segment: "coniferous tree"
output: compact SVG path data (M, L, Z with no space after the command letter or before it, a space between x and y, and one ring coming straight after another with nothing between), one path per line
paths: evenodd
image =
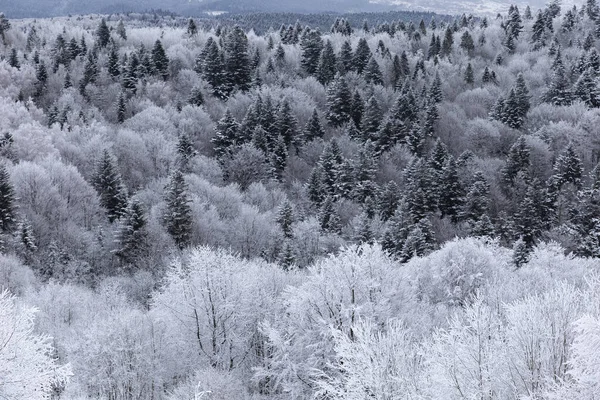
M239 124L235 120L229 109L227 109L223 117L218 122L215 128L215 135L211 140L214 146L214 151L217 159L222 160L231 151L232 147L238 143Z
M383 80L383 76L380 69L379 65L374 57L371 57L364 71L364 77L366 82L375 85L382 85L384 84Z
M317 109L315 108L312 115L305 128L304 133L304 137L307 142L314 140L318 138L322 138L324 135L324 131L322 127Z
M48 77L47 70L44 62L40 61L36 69L36 75L35 92L34 96L37 98L41 97L45 93L47 85L47 81Z
M572 95L570 85L566 71L561 59L560 58L560 52L558 52L556 60L553 69L554 72L547 90L542 97L542 101L559 106L569 105L572 101Z
M334 50L332 44L328 39L321 53L318 66L316 73L318 81L325 86L335 78L336 70L336 59Z
M308 29L303 33L300 46L302 52L301 61L301 65L305 72L310 75L315 75L319 65L319 61L323 47L323 43L320 32L317 30L312 30Z
M279 225L286 239L293 239L294 209L289 201L285 201L279 209L276 221Z
M29 221L25 219L20 223L19 230L19 239L20 243L23 247L26 253L26 260L30 258L31 253L35 252L37 250L36 239L33 232L33 229Z
M111 46L111 47L108 60L107 69L109 75L115 78L119 76L121 72L120 70L120 66L118 54L116 46Z
M123 89L131 91L135 93L138 80L138 76L139 60L135 53L129 58L127 68L126 68L122 78L122 85Z
M103 17L96 31L96 36L98 45L101 49L105 47L109 44L110 40L110 32L108 27L104 18Z
M20 64L18 58L18 54L16 48L12 48L11 51L9 58L9 65L14 68L19 69L20 69Z
M172 175L169 183L165 189L165 210L163 216L163 223L167 231L171 236L179 248L183 249L189 245L191 241L192 225L192 211L189 203L191 202L188 193L188 187L183 174L181 170L176 170Z
M197 156L197 152L194 147L189 135L183 133L179 135L177 147L178 164L182 172L188 172L189 168L189 164L193 157Z
M597 72L591 66L585 70L574 85L573 94L575 98L583 102L590 107L600 107L600 88L596 76Z
M104 150L98 164L96 172L93 181L94 186L100 197L100 203L107 213L107 217L111 223L122 216L127 205L127 191L121 177L116 161L108 150Z
M154 71L165 80L167 80L169 75L169 60L167 57L161 42L160 40L157 40L154 45L152 52L152 63Z
M411 228L404 242L400 256L401 262L406 262L415 257L420 257L426 255L429 251L433 250L433 230L430 221L426 218L424 218Z
M275 124L278 134L283 138L285 145L289 148L292 143L298 144L299 139L298 134L298 122L296 118L293 114L288 100L287 99L282 102L277 113Z
M117 122L122 124L125 120L126 108L126 104L125 97L124 93L120 93L118 101L117 104Z
M338 75L334 81L330 86L327 93L327 102L328 110L326 117L330 124L337 127L341 126L350 119L352 110L352 95L344 77Z
M336 194L338 177L340 173L342 165L344 162L339 146L336 140L332 139L324 149L319 161L319 165L321 168L321 181L327 192L332 195Z
M438 206L442 217L449 216L453 222L457 222L463 204L465 193L459 178L456 162L452 156L449 156L441 172L441 180L440 184Z
M559 188L565 184L570 183L578 187L581 185L581 181L583 170L581 161L572 144L569 144L563 152L558 157L554 165L554 182Z
M531 183L527 184L526 191L524 197L520 203L516 212L512 219L510 228L514 237L521 237L527 246L532 246L541 233L543 228L543 224L547 222L545 217L543 208L545 203L545 196L536 178Z
M119 225L116 231L115 240L116 248L114 254L126 264L132 264L142 256L146 251L148 246L147 239L148 234L146 227L147 223L145 213L141 203L133 198L129 203L123 215L119 221Z
M213 40L208 40L204 51L206 55L203 57L202 70L203 77L208 82L212 89L212 94L217 97L224 99L229 95L229 89L226 77L225 64L224 57L218 46L217 42Z
M514 180L520 172L527 172L530 165L530 150L523 135L512 145L508 155L506 164L502 170L502 178L505 185L510 186L514 185Z
M372 55L371 51L367 42L365 38L361 38L358 43L357 48L354 54L353 63L353 68L357 73L362 74L367 66Z
M242 91L249 91L252 81L250 67L250 62L248 50L248 39L245 33L237 24L227 35L224 46L225 52L225 67L227 72L226 79L230 89L237 88Z
M527 244L523 239L524 238L519 238L515 243L513 247L513 253L512 257L513 265L518 269L525 265L529 260L531 251Z
M332 196L327 196L324 201L319 212L319 223L322 231L326 233L339 233L341 229L340 219L335 208L335 204Z
M198 31L197 26L193 18L190 18L188 21L187 30L187 34L189 37L193 37L197 35Z
M471 63L468 63L467 67L466 68L464 77L465 81L468 85L473 85L474 83L474 72Z
M442 84L439 72L436 72L436 74L433 82L430 89L428 99L429 100L436 103L440 103L443 99L443 95L441 86Z
M384 221L388 221L394 214L400 203L400 190L398 186L393 180L382 186L382 188L377 198L377 210L381 219Z
M445 32L444 39L441 46L440 53L441 56L448 56L451 54L454 42L454 31L449 27L448 27Z
M352 70L353 66L353 57L354 59L353 51L351 45L349 41L345 41L342 45L339 56L337 58L337 71L340 75L344 75Z
M383 116L381 108L378 103L374 96L372 96L367 103L364 114L362 118L361 124L363 135L364 140L369 140L376 141L377 137L376 133L378 132L381 121Z
M354 123L355 127L360 129L362 125L362 120L365 109L365 105L361 96L357 89L354 94L352 99L351 112L351 118Z
M461 37L460 47L464 50L466 51L469 56L472 55L473 51L475 50L475 46L474 41L469 31L465 31Z
M0 164L0 230L5 233L10 231L14 227L15 219L15 194L14 189L10 181L10 176L4 164Z
M323 171L321 166L317 166L312 170L307 183L307 194L309 199L316 207L320 207L326 196L327 190L323 182Z
M534 45L534 50L537 50L546 45L544 39L546 23L545 24L545 19L541 10L537 14L536 20L533 25L532 30L532 37L531 41Z
M190 94L189 104L199 107L203 105L204 103L204 97L201 90L199 86L194 86L196 87L192 88L191 95Z
M126 30L124 25L123 20L119 20L116 30L116 32L119 37L124 40L127 40L127 35Z
M285 142L285 140L280 134L275 140L273 146L273 150L271 156L271 165L273 174L276 179L281 181L283 173L287 165L288 153L288 147Z
M490 191L490 187L482 173L478 171L474 175L471 185L468 187L466 197L460 213L460 218L474 223L481 220L487 213L490 203L489 195Z

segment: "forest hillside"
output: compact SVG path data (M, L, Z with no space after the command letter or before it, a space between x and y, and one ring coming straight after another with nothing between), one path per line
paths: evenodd
M600 53L600 9L594 0L568 7L555 0L542 8L513 6L494 17L463 15L454 18L429 14L365 14L362 22L339 16L324 30L326 17L311 16L321 28L287 20L287 14L257 14L193 19L162 13L94 15L35 19L0 19L0 397L15 399L423 399L594 399L600 397L600 307Z

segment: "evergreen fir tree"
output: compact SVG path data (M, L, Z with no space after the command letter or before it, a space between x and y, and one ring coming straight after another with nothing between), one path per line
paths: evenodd
M199 86L194 86L196 87L192 88L190 99L188 100L189 104L199 107L203 105L204 103L204 97L201 90Z
M0 228L3 233L11 231L14 226L15 220L15 194L14 189L10 181L10 176L6 167L4 164L0 164Z
M107 213L108 218L111 223L122 216L127 205L127 191L120 175L116 161L108 150L104 150L101 158L98 164L96 172L93 181L94 186L100 197L100 203Z
M197 35L198 31L197 26L193 18L190 18L188 21L187 30L187 34L189 37L193 37Z
M20 243L23 247L28 255L36 251L37 249L36 240L33 231L32 227L28 220L25 220L21 222L19 229L19 239Z
M279 209L276 221L279 225L284 235L284 238L289 239L293 238L294 211L292 206L289 201L285 201Z
M307 194L309 199L315 206L320 207L322 203L325 199L325 194L327 193L327 189L323 182L323 172L322 167L318 166L312 170L307 183Z
M353 68L351 68L361 75L367 66L370 59L372 55L371 51L365 38L361 38L358 43L357 48L354 54L353 63Z
M443 167L441 176L438 205L442 217L449 216L453 222L457 222L463 203L465 193L459 178L456 162L452 156L449 156L447 161Z
M324 131L322 127L317 109L315 108L312 115L305 128L304 133L304 137L306 141L312 141L318 138L322 138L324 135Z
M400 203L400 190L398 186L393 180L383 186L377 198L377 210L381 219L384 221L388 221L391 217L392 218L397 208Z
M467 221L477 222L481 220L487 213L490 203L489 195L490 191L490 187L485 178L481 172L476 172L474 175L473 180L467 191L462 209L460 213L460 218Z
M191 159L197 155L197 151L196 151L190 138L187 134L183 133L179 135L177 147L178 162L180 169L184 172L188 172Z
M411 222L407 217L403 210L403 206L399 205L392 216L387 223L387 226L384 232L382 240L382 248L392 255L399 258L401 256L404 245L409 233L409 227L411 226Z
M473 51L475 50L475 46L474 41L469 31L465 31L461 37L460 47L464 50L466 51L469 56L472 55Z
M278 133L282 137L287 148L289 148L292 143L298 144L299 139L298 134L298 127L297 129L298 122L296 118L293 114L288 99L284 100L279 108L276 119L275 124Z
M305 72L310 75L315 75L319 65L319 61L323 47L323 43L320 32L316 30L308 30L303 33L300 46L302 52L301 59L301 65Z
M363 118L361 124L363 135L364 140L370 140L374 141L378 139L376 133L377 133L383 116L382 111L377 101L374 96L371 96L366 106Z
M342 165L344 161L338 144L336 140L332 139L324 149L319 161L319 164L321 168L321 181L329 194L334 195L336 191L338 177Z
M191 201L188 194L188 187L183 174L180 170L176 170L172 175L169 183L165 189L165 211L163 215L163 223L167 231L171 236L179 248L183 249L189 245L191 241L192 225L192 211L189 204Z
M401 262L406 262L415 257L421 257L425 255L430 251L433 250L433 236L431 224L428 219L424 218L412 227L407 236L401 251L400 256Z
M453 46L454 40L454 36L453 38L454 31L449 27L448 27L445 32L444 38L440 51L440 55L443 56L448 56L451 54Z
M336 59L334 50L332 44L328 39L321 53L319 62L318 67L316 73L318 81L325 86L335 78L336 70Z
M531 42L532 42L534 46L534 50L537 50L545 46L544 36L545 34L545 29L546 25L544 16L540 9L537 15L536 20L533 25L532 30L533 29Z
M554 180L560 189L562 185L569 183L574 185L580 188L583 169L581 161L572 144L569 144L564 151L560 154L555 163L554 168Z
M125 120L126 108L126 104L125 97L124 93L120 93L118 101L117 104L117 122L122 124Z
M536 178L527 185L525 196L518 207L517 211L513 217L511 225L511 231L514 237L521 237L527 246L533 246L535 239L539 237L542 231L543 225L546 221L544 217L543 208L545 201L544 195Z
M222 160L230 152L232 147L238 143L238 138L239 124L235 120L229 109L227 109L224 116L217 123L215 130L215 135L211 140L214 146L214 151L217 159Z
M319 212L319 223L322 231L326 233L339 233L341 229L341 226L333 198L329 195L324 201Z
M590 66L579 78L574 86L573 93L575 98L583 102L590 107L600 107L600 89L594 68Z
M355 127L360 129L362 125L362 120L365 109L365 105L359 92L356 90L354 94L352 99L351 112L351 118L354 123Z
M120 66L118 54L116 46L111 46L111 47L108 60L107 68L109 75L115 78L119 76L121 72L120 70Z
M283 248L281 252L279 260L279 264L287 271L291 269L294 265L296 261L295 253L292 244L289 240L286 240L283 245Z
M100 48L104 48L105 47L109 44L110 40L110 32L108 27L104 18L103 17L96 31L97 43Z
M288 154L288 147L285 142L285 140L281 135L276 138L271 156L271 162L272 170L273 174L276 179L281 181L283 173L285 169L287 164Z
M146 251L148 246L147 237L148 235L146 227L147 223L145 213L140 202L133 198L129 203L122 217L120 218L118 227L115 234L115 240L116 248L114 254L126 264L132 264L142 256Z
M375 85L383 85L383 76L380 69L379 65L374 57L371 57L364 72L364 77L366 82Z
M523 239L524 238L520 238L520 239L516 241L513 247L513 253L512 257L513 265L518 269L520 268L528 262L530 257L530 249Z
M549 87L542 97L542 101L553 104L558 106L562 106L571 104L572 98L572 94L570 88L570 84L563 64L560 58L560 53L558 53L557 58L558 62L556 62L553 68L554 72Z
M437 71L433 82L430 89L429 94L428 100L436 103L440 103L443 99L442 88L441 89L442 82L439 73Z
M354 59L353 51L351 45L349 41L345 41L342 45L339 55L337 59L337 71L340 75L344 75L349 72L353 69L353 57Z
M326 117L331 125L337 127L341 126L351 118L352 104L352 95L347 84L343 76L337 76L333 83L330 86L327 93L327 100L328 110Z
M154 71L165 80L167 80L169 75L169 60L167 57L161 42L160 40L157 40L154 45L152 52L152 63Z
M363 213L359 216L357 224L355 231L354 239L357 243L362 244L373 244L374 240L374 236L373 231L371 227L372 222L367 215Z
M224 46L225 52L225 66L227 73L226 80L230 88L237 88L242 91L249 91L252 81L250 67L250 62L248 50L248 38L242 29L236 25L227 35Z
M514 185L514 180L520 172L527 172L530 165L530 150L523 135L512 145L508 155L506 164L501 172L503 181L505 185L510 186Z
M474 72L471 63L468 63L467 67L466 68L464 77L465 83L467 83L469 85L473 85L474 83Z
M126 30L124 25L123 20L119 20L116 30L117 35L123 40L127 40L127 35Z
M135 93L138 80L138 74L139 60L136 54L134 52L129 59L128 64L122 79L122 85L123 89L131 91Z
M20 69L20 64L18 58L17 50L14 48L12 48L10 53L9 60L9 65L14 68L19 69Z
M226 74L224 57L215 40L208 41L204 50L206 55L203 59L202 72L204 79L208 82L212 89L212 94L217 97L224 99L229 95L228 83L226 78Z

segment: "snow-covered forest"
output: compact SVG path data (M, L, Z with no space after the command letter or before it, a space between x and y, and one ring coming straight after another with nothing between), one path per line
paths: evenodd
M511 6L509 12L490 17L463 15L455 18L409 13L397 20L367 19L358 25L341 16L327 29L284 23L274 14L198 19L158 14L91 15L36 19L0 19L0 399L95 399L118 400L244 399L591 400L600 398L600 6L593 0L568 8L556 0L541 10ZM268 30L251 30L252 20L274 27Z

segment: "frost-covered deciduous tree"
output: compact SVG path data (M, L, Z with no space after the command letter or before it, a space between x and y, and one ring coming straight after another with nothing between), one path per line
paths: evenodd
M21 400L43 400L50 399L54 388L59 387L67 383L71 375L71 365L59 365L53 355L53 348L51 338L34 334L34 317L36 309L15 305L15 299L6 291L1 291L0 296L0 396L8 399Z

